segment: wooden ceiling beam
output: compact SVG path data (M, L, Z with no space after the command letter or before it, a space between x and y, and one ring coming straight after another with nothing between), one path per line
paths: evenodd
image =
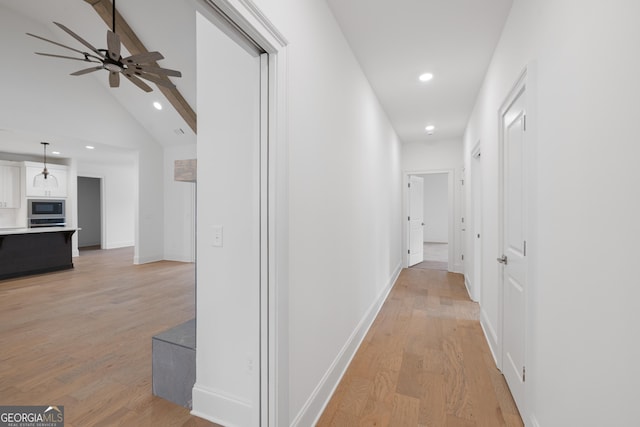
M197 116L195 112L181 94L177 88L170 88L159 85L156 85L169 102L186 122L193 132L197 134ZM116 9L116 29L123 45L132 55L149 52L132 29ZM90 4L107 25L110 29L112 24L112 4L110 0L83 0ZM160 78L170 81L166 76L160 75ZM160 67L156 62L151 65Z

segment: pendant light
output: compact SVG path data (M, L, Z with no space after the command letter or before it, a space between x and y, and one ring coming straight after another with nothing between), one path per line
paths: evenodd
M43 161L44 167L42 172L34 177L33 184L34 187L47 188L58 188L58 182L57 178L48 171L47 167L47 163L46 150L49 143L47 142L40 142L43 146L44 155L44 159Z

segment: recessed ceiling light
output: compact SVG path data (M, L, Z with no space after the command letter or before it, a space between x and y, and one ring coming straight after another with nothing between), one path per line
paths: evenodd
M88 145L87 144L86 149L92 150L96 148L93 146Z
M433 132L435 130L435 126L433 125L429 125L425 127L425 130L428 132Z
M157 102L157 101L153 103L153 106L158 110L162 110L162 104L158 103L160 102Z
M423 82L426 82L432 80L434 76L433 75L432 73L424 73L419 76L419 80Z
M52 151L52 154L56 155L60 155L61 153L58 151Z

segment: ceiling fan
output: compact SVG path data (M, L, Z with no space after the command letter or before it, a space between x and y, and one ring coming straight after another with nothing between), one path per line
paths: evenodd
M121 74L138 87L146 92L152 92L152 88L139 78L141 78L169 88L175 88L168 78L160 77L165 76L182 77L179 71L158 67L153 63L164 58L160 52L146 52L122 58L121 53L121 43L119 35L115 31L116 15L115 0L113 0L113 15L112 30L107 30L107 49L97 49L92 45L62 24L55 22L53 23L88 48L92 52L85 52L30 33L26 34L83 55L82 58L54 54L34 52L38 55L75 60L99 64L99 65L77 71L70 74L74 76L83 75L103 69L109 71L109 83L112 88L119 87Z

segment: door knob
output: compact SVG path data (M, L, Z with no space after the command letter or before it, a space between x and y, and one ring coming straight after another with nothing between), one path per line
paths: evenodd
M500 258L497 258L497 260L498 262L503 264L506 265L508 264L508 260L506 255L504 255Z

